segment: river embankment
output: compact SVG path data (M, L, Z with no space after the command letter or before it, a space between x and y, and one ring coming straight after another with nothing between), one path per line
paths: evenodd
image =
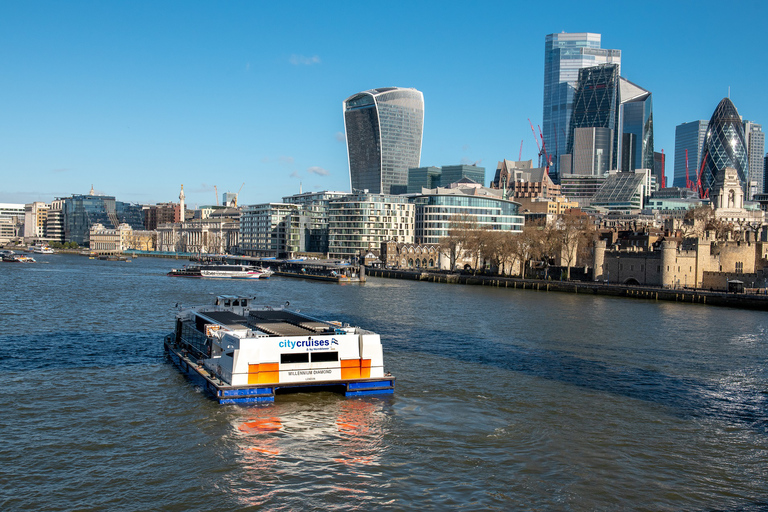
M474 285L537 291L611 296L637 299L670 301L706 305L759 310L768 310L768 295L762 295L742 293L730 293L689 288L681 289L662 288L647 286L628 286L624 285L577 281L556 281L495 276L465 274L461 273L425 272L370 268L366 267L366 275L376 277L424 281L449 284Z

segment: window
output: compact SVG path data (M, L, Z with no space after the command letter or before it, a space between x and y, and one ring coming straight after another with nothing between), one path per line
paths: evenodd
M311 362L333 362L338 361L338 352L319 352L311 354Z
M289 353L285 354L281 354L281 359L280 364L306 363L310 362L309 361L309 353Z
M735 265L735 269L736 273L743 273L743 262L736 262Z

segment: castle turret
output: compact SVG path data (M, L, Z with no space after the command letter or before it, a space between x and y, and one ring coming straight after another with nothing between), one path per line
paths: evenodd
M594 242L593 253L593 273L595 281L603 281L605 272L604 265L605 260L606 242L605 240L597 240Z

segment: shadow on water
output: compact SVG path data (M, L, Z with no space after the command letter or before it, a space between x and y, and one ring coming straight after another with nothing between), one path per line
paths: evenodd
M405 338L398 336L389 337L386 349L407 352L420 352L440 357L447 357L469 363L481 364L598 392L622 396L670 408L678 417L708 417L724 422L745 425L761 434L768 434L768 390L749 389L742 386L719 383L696 378L671 375L658 371L578 357L568 352L518 346L509 342L499 343L485 338L463 335L460 339L453 332L431 329L419 329ZM371 326L379 332L386 332L386 324ZM412 339L433 340L438 342L415 344Z

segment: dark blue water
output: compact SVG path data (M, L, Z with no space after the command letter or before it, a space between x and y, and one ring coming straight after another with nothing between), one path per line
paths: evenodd
M0 363L0 441L0 510L371 510L375 509L556 510L762 510L768 508L768 381L765 313L694 305L378 279L362 285L343 285L279 278L254 282L168 278L164 273L184 261L141 258L129 263L92 260L77 256L37 256L38 264L0 264ZM172 329L174 304L198 305L222 294L251 294L270 306L286 302L313 315L364 326L382 334L386 369L398 377L395 397L380 399L349 399L329 393L280 395L274 405L247 407L216 405L187 382L162 356L161 337Z

